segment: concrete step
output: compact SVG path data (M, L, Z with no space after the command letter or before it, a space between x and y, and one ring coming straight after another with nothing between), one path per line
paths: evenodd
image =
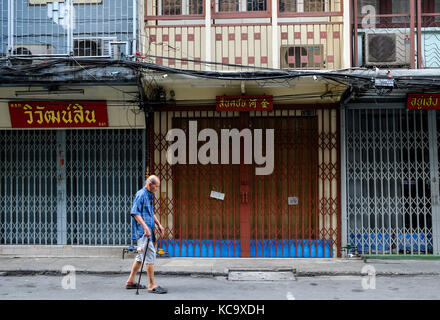
M291 281L295 281L297 275L296 269L290 268L276 268L272 269L264 268L228 268L228 275L227 279L231 281Z
M285 271L274 272L272 271L237 271L233 272L229 272L227 280L232 281L295 281L296 277L294 273Z

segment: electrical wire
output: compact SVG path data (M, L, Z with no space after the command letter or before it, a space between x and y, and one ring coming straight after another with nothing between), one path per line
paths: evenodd
M78 73L83 70L93 79L117 90L126 93L110 84L112 79L103 79L91 74L92 70L107 67L120 67L127 68L135 72L142 72L146 80L147 88L157 87L158 83L154 77L159 73L165 73L178 74L197 78L238 81L248 81L275 82L288 84L290 80L302 77L319 77L325 81L329 80L347 86L353 87L360 91L375 88L374 81L377 77L372 70L359 68L330 71L291 70L277 69L204 61L160 56L148 56L184 61L201 63L213 66L231 67L253 71L223 71L178 69L147 62L116 60L97 58L81 58L67 57L57 58L38 64L15 66L0 66L0 81L7 82L12 82L20 80L29 82L29 78L42 80L49 77ZM440 77L434 77L430 78L425 76L394 76L395 88L420 88L429 89L440 87ZM24 61L36 58L13 58L18 61ZM72 62L80 68L72 68ZM61 69L67 65L70 69Z
M74 62L78 64L82 67L86 65L92 64L91 68L95 67L110 66L124 66L135 70L142 69L146 69L154 71L188 75L198 77L209 78L213 78L225 80L258 80L284 78L289 78L301 76L314 76L341 78L343 79L354 78L365 80L371 80L369 76L356 75L345 73L313 71L306 71L286 70L265 68L222 63L183 59L187 61L232 67L247 68L253 69L261 71L241 71L237 72L221 71L190 70L178 69L151 63L127 61L123 60L83 59L70 57L66 58L57 58L52 61L43 63L35 66L23 66L19 68L14 68L8 67L0 69L0 76L5 75L4 70L14 72L22 72L40 70L62 63ZM31 58L13 58L19 60L26 60ZM169 59L179 59L177 58L172 58L166 57ZM79 64L80 60L82 64Z

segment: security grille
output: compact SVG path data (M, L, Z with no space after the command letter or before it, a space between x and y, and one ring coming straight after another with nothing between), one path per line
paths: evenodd
M66 154L67 172L66 186L67 194L67 243L82 245L121 245L130 243L131 235L130 222L130 211L135 193L143 187L145 181L144 168L144 130L75 130L67 131L66 140L67 150Z
M57 203L56 180L56 154L55 150L56 140L55 131L40 131L10 130L8 131L0 131L0 209L0 244L55 244L57 240Z
M144 130L132 129L128 130L63 130L31 131L19 130L0 131L0 173L0 244L63 244L86 245L129 245L131 236L130 223L130 211L134 194L144 185L145 157Z
M219 112L207 108L204 112L187 110L155 112L150 126L149 169L161 179L160 189L154 203L157 217L165 228L165 234L157 243L173 257L332 257L338 254L340 227L339 214L340 210L339 189L339 136L336 109L317 110L308 116L300 110L277 110L270 112L250 112L249 118L238 112ZM235 164L188 164L170 165L167 161L167 151L172 143L165 138L170 129L179 128L189 137L189 120L198 120L197 131L207 127L216 130L237 128L275 129L274 173L269 176L254 176L255 165ZM225 195L221 200L212 196L212 191ZM199 148L203 145L199 140Z
M409 111L401 109L389 110L369 109L371 110L346 110L346 134L348 242L365 254L425 254L432 253L433 247L432 237L430 163L430 145L428 123L428 115L426 111Z
M25 0L4 0L0 6L0 16L2 17L0 25L0 32L3 41L0 42L0 53L15 56L19 56L27 53L15 50L20 47L28 49L33 55L48 56L53 54L58 55L91 56L100 56L105 55L105 48L99 48L99 39L111 37L117 41L127 43L124 55L132 54L136 47L136 34L137 12L139 1L135 0L106 0L86 1L64 0L51 1ZM52 50L44 52L31 49L38 45L49 46ZM75 40L85 38L93 40ZM41 61L36 59L34 63Z

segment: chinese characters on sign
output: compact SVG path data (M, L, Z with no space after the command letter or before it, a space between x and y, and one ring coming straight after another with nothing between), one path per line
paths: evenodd
M411 94L411 93L407 95L407 109L416 110L431 110L440 109L440 94Z
M108 127L108 121L106 101L80 101L76 102L64 101L52 101L48 102L38 101L33 101L29 102L9 102L9 108L11 123L13 128L58 128L81 127Z
M216 111L273 111L273 96L216 96Z

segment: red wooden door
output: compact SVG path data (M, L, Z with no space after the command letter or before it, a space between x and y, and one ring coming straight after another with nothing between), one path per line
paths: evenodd
M170 201L164 200L160 207L162 218L166 212L172 222L167 230L167 248L173 256L216 257L287 257L318 256L318 243L321 237L319 206L318 122L317 117L250 117L248 112L241 112L239 117L222 116L218 117L183 118L173 117L172 128L180 128L188 135L189 121L197 120L197 128L198 132L206 128L215 129L219 136L222 129L263 129L263 154L266 146L265 129L274 129L274 172L270 175L258 177L255 173L256 164L244 164L242 140L240 164L221 164L221 149L219 145L219 164L179 164L171 166L157 163L153 168L161 174L162 184L170 182L171 189L166 188ZM212 191L224 194L223 201L210 196ZM155 145L156 148L164 149L167 145ZM198 142L198 148L206 142ZM228 153L232 155L232 144Z
M262 257L303 257L305 250L315 250L316 257L319 245L315 242L319 237L318 190L318 122L316 117L269 117L267 118L251 118L250 123L251 129L274 129L274 172L270 175L253 176L250 186L251 194L251 256Z

